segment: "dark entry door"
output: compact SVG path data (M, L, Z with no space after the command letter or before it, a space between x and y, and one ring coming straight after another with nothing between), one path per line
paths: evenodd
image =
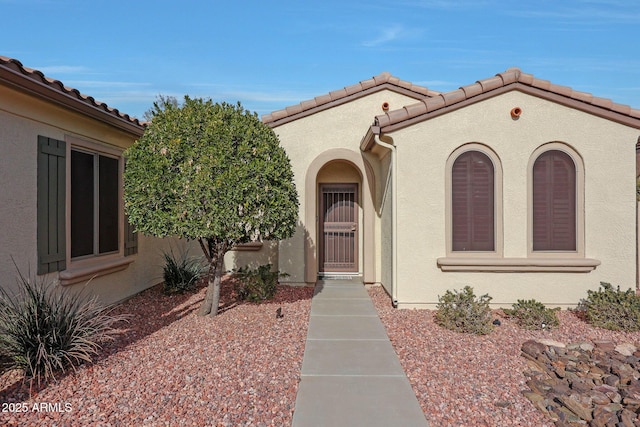
M321 272L358 272L358 203L357 184L349 183L345 184L321 184L321 207L319 248Z

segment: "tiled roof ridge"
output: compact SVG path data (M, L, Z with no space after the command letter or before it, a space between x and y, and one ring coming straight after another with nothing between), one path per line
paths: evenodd
M0 66L22 76L80 102L88 105L124 121L137 126L144 126L144 122L142 122L138 119L127 114L121 113L118 109L110 107L105 103L95 100L93 97L85 95L76 89L65 86L61 81L47 77L41 71L26 67L18 60L0 55Z
M514 84L519 84L540 90L553 95L558 95L591 106L628 116L640 120L640 110L634 109L627 105L615 103L611 99L597 97L585 92L576 91L569 87L551 83L547 80L538 79L531 74L524 73L518 67L513 67L490 78L479 80L474 83L449 92L438 94L432 97L423 99L413 104L376 116L375 121L375 126L383 127L397 124L404 121L454 105L508 86Z
M439 92L433 91L425 87L400 79L385 71L378 75L350 86L345 87L311 99L262 116L262 121L269 124L315 108L321 107L332 102L343 100L346 98L373 88L387 84L415 93L421 96L428 97L439 95Z

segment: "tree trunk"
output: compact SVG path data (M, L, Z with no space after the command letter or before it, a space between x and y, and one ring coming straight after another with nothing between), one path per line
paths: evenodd
M220 286L224 263L224 255L226 251L227 244L223 242L222 243L209 241L209 250L210 252L208 257L209 261L208 276L208 285L204 300L200 309L198 315L203 316L207 315L212 316L217 316L220 297Z

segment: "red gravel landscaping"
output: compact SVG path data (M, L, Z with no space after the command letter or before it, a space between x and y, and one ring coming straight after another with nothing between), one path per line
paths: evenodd
M0 425L19 426L143 426L286 426L291 424L303 357L313 288L280 286L274 300L262 304L236 303L232 281L228 279L223 282L221 312L215 319L195 315L206 291L202 287L194 294L165 296L157 286L116 307L116 314L126 313L131 316L128 323L120 325L122 333L115 342L107 344L93 365L86 365L59 377L57 382L33 389L30 397L28 384L23 384L17 371L0 376ZM431 310L397 310L392 308L389 298L382 287L372 287L369 292L406 373L431 426L554 426L521 393L527 389L523 373L528 367L520 352L522 344L529 339L545 338L567 343L581 341L611 340L617 343L640 343L640 333L622 333L591 327L566 310L559 313L561 327L548 331L525 331L495 310L494 314L502 323L490 335L480 336L456 333L437 326ZM276 310L281 307L284 317L276 319Z
M235 303L232 280L226 279L222 288L222 310L216 318L200 317L195 314L204 296L204 287L194 294L165 296L158 285L121 304L115 312L130 314L129 322L121 326L123 332L115 342L108 343L93 365L83 366L60 377L57 381L32 392L30 398L28 384L23 384L17 371L0 376L1 425L14 426L120 426L244 426L248 425L277 426L290 425L300 376L313 288L280 286L274 300L261 304ZM276 310L281 307L283 318L276 318Z
M521 392L528 389L525 383L527 379L522 373L528 369L526 360L520 356L522 344L527 340L544 338L567 343L586 341L610 340L616 343L640 343L640 333L623 333L592 327L565 309L559 313L560 328L543 331L528 331L520 328L503 316L501 310L495 310L492 314L502 322L489 335L481 336L453 332L435 325L432 310L397 310L392 308L389 298L382 287L372 287L369 291L378 312L431 427L448 426L554 426L553 422L543 416Z

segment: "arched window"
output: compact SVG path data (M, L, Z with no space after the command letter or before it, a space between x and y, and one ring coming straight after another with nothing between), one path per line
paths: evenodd
M537 157L533 165L532 176L532 239L533 251L577 251L577 219L576 214L577 192L576 165L571 156L564 151L552 149L544 152Z
M456 158L451 168L451 248L452 252L471 251L496 251L495 235L495 175L494 164L486 154L475 151L465 151Z

